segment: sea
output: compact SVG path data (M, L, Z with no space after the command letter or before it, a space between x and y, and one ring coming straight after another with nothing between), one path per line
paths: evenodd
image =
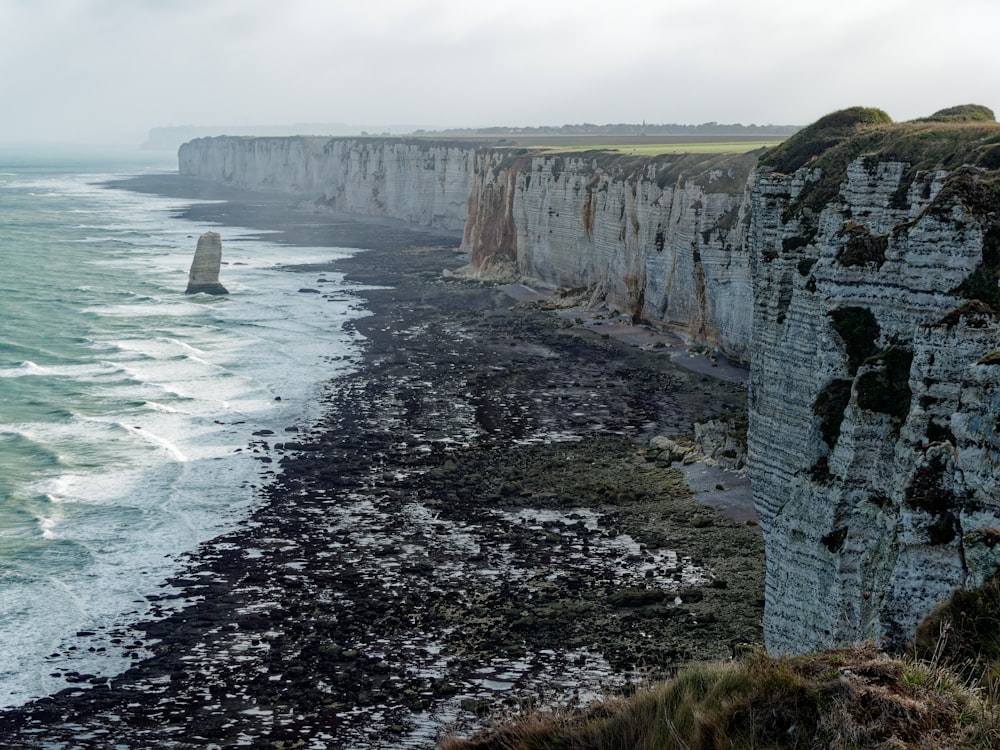
M152 611L148 598L200 543L235 527L254 508L267 465L249 448L265 429L279 437L317 418L323 385L357 365L360 339L344 323L366 314L362 302L338 273L296 268L350 255L356 249L292 247L276 244L258 231L204 224L176 217L186 201L108 188L103 183L126 176L177 171L173 154L143 151L0 148L0 706L13 706L67 687L67 673L111 677L129 667L128 639L114 636ZM183 294L198 235L210 229L222 233L224 296ZM300 292L322 281L323 294Z

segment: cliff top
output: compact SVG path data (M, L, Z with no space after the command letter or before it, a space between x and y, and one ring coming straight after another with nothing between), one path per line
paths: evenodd
M760 158L761 166L777 173L790 174L803 167L820 170L820 178L806 185L795 204L794 209L806 208L818 211L835 197L849 165L860 157L877 162L900 162L908 165L898 193L902 199L919 172L942 170L956 172L962 166L969 165L986 171L978 181L983 186L1000 177L1000 125L996 122L992 111L980 105L963 105L942 110L927 118L895 124L884 111L875 108L855 107L831 113L796 134L780 145L763 153Z
M996 122L992 111L980 105L964 105L941 110L930 117L896 124L883 110L873 108L855 107L830 113L761 156L761 163L780 173L791 173L804 166L829 166L830 157L850 157L848 161L863 155L879 156L882 161L904 161L925 169L953 169L964 164L982 164L991 170L1000 167L1000 125Z

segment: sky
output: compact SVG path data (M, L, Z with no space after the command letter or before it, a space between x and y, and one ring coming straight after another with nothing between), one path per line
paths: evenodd
M378 128L559 125L570 123L680 123L807 124L832 111L853 105L878 106L898 121L927 115L946 106L977 102L1000 112L1000 4L992 0L826 0L469 0L0 0L0 143L62 141L117 136L142 140L149 128L168 125L231 126L338 123Z

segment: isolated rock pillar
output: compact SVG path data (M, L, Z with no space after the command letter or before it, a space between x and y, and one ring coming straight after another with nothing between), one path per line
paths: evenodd
M219 282L219 275L221 264L221 237L219 233L213 232L206 232L199 237L193 261L190 269L188 283L185 293L190 294L204 293L211 294L228 294L228 290Z

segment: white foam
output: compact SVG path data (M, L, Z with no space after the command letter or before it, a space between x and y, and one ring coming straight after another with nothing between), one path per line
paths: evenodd
M65 304L79 296L86 326L81 327L80 362L48 364L42 354L0 371L10 387L59 389L63 378L69 399L60 406L62 416L31 421L21 415L0 426L2 433L52 451L56 468L36 468L20 481L0 513L0 569L0 704L14 704L65 686L63 680L47 676L60 668L112 676L130 663L100 634L146 610L136 603L174 568L178 555L239 522L255 498L247 486L260 483L261 464L246 448L256 429L280 431L315 415L323 382L353 362L355 336L342 330L343 322L362 313L335 273L322 273L337 300L297 292L303 286L315 286L318 274L278 269L279 264L318 263L350 253L318 248L289 248L246 237L250 233L223 229L223 282L233 293L224 298L186 297L183 290L197 235L212 227L168 218L181 202L97 188L75 178L36 179L33 191L80 201L94 217L76 229L89 243L62 242L67 261L99 270L85 279L66 271ZM78 630L95 630L102 652L65 648Z

